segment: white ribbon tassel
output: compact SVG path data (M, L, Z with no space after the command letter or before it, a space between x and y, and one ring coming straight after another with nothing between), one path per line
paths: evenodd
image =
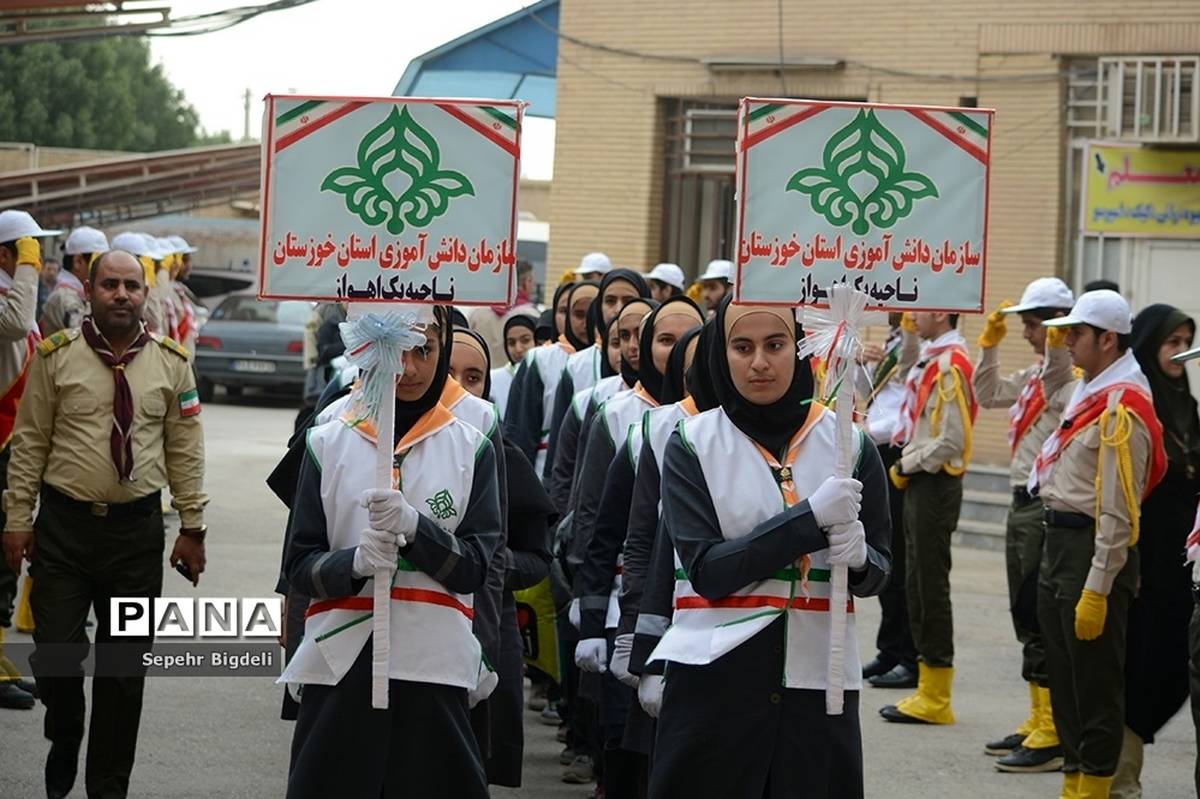
M395 427L395 377L404 370L404 352L425 344L426 339L421 329L431 318L426 308L423 315L412 310L396 311L394 306L373 307L356 304L351 306L349 321L342 323L340 329L348 360L359 367L363 380L355 400L359 416L371 419L376 430L375 488L392 489L393 442ZM388 710L390 646L390 594L395 568L378 569L373 578L372 661L371 701L373 709Z
M843 478L851 476L853 469L853 447L854 381L851 372L860 348L859 329L864 323L869 296L843 284L836 284L829 290L830 306L828 310L806 309L803 318L805 337L798 346L800 357L818 356L826 363L825 384L819 392L821 396L833 396L837 427L836 432L837 447L836 475ZM845 642L847 621L848 575L846 565L832 566L830 610L831 618L826 698L827 715L842 715L845 675Z

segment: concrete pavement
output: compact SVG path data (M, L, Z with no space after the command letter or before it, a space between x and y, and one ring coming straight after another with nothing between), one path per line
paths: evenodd
M1009 731L1025 716L1027 692L1019 677L1020 659L1008 617L1002 554L957 548L953 576L957 658L954 704L959 723L947 728L923 728L886 724L875 714L878 707L898 699L903 693L866 688L861 711L868 797L969 796L973 799L1057 796L1060 775L1000 775L982 752L982 743ZM162 678L148 680L136 765L129 795L136 797L271 797L283 796L292 724L279 720L280 689L265 677ZM282 452L296 412L285 405L250 395L235 405L217 402L204 407L210 492L208 568L197 589L170 571L164 578L167 593L178 596L270 596L274 586L286 512L262 482ZM48 744L41 738L41 706L31 711L0 711L0 798L43 797L41 773ZM1195 743L1190 719L1185 708L1147 749L1143 786L1148 798L1191 796ZM560 783L554 730L527 712L525 788L494 790L495 797L534 799L588 796L591 789ZM879 604L872 599L858 602L858 639L864 659L871 657ZM82 759L74 796L83 796Z

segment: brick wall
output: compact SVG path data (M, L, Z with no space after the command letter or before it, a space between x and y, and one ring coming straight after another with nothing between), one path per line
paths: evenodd
M1135 5L1111 0L1007 0L1003 3L864 0L828 5L783 0L783 37L786 56L825 56L845 61L840 69L787 70L786 96L956 105L961 97L977 97L979 106L995 108L989 238L989 307L1006 298L1016 300L1029 279L1064 272L1061 261L1063 231L1064 87L1059 56L1200 52L1200 2L1141 0ZM591 42L665 57L649 58L593 49L561 38L559 49L555 170L550 199L551 240L548 259L551 281L588 251L605 250L618 263L646 269L660 258L664 140L659 97L735 100L746 95L778 96L784 92L778 74L769 72L713 73L697 59L778 55L778 8L775 0L603 0L562 0L560 24L564 33ZM984 413L977 435L977 462L1006 462L1003 411ZM1002 361L1015 369L1028 363L1032 355L1015 325L1002 350ZM973 344L981 319L965 318L962 328Z

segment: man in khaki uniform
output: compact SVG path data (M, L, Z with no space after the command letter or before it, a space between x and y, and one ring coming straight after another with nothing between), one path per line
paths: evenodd
M1011 454L1010 483L1013 497L1006 523L1005 549L1010 608L1016 636L1023 648L1022 677L1029 685L1030 714L1014 733L984 744L986 754L1002 756L994 764L999 771L1023 773L1057 771L1062 767L1062 752L1051 709L1043 639L1036 623L1036 586L1043 545L1042 504L1028 493L1027 484L1031 468L1042 446L1060 422L1063 409L1073 389L1074 375L1063 328L1043 327L1042 321L1065 315L1074 303L1073 293L1063 281L1053 276L1031 281L1017 306L1004 301L988 318L978 341L983 351L974 376L974 390L982 408L1006 408L1009 418L1008 438ZM1035 363L1006 377L1000 374L999 345L1007 333L1007 319L1019 314L1024 337L1038 357Z
M903 447L899 461L890 468L893 485L905 491L903 520L906 546L906 590L912 634L919 654L917 692L879 711L886 720L905 723L948 724L955 722L950 702L953 673L953 629L949 577L951 563L950 538L957 526L962 497L962 478L971 457L972 430L977 410L972 388L973 367L963 338L957 329L957 314L917 313L904 318L899 372L906 375L899 422L892 444Z
M172 340L147 332L140 318L146 290L142 267L131 253L114 249L95 261L88 290L92 311L79 328L61 331L40 344L30 372L26 398L18 413L4 502L7 519L3 537L6 560L12 568L29 559L35 581L31 600L36 625L34 671L46 712L45 731L52 743L46 767L47 795L66 796L74 782L84 718L82 662L89 644L84 627L90 606L97 613L97 649L86 779L89 796L125 796L134 760L144 681L139 654L149 648L152 638L122 638L134 647L105 647L110 641L110 597L158 597L162 590L164 533L160 491L169 485L182 525L170 557L171 565L185 564L195 585L205 565L203 510L203 441L197 394L186 352ZM40 496L36 523L32 511ZM136 650L132 669L128 649Z
M1064 796L1070 799L1107 798L1122 745L1124 725L1124 666L1128 612L1139 576L1137 545L1141 499L1160 481L1166 466L1161 427L1155 414L1150 386L1129 348L1131 327L1130 307L1117 292L1102 290L1083 293L1068 316L1046 321L1044 325L1069 328L1066 341L1074 363L1084 374L1076 384L1061 423L1047 439L1035 463L1027 486L1044 504L1045 542L1039 577L1037 616L1044 636L1054 719L1064 752Z
M88 271L93 260L110 248L107 239L101 231L87 226L81 226L71 231L64 245L64 262L55 287L43 306L39 325L42 335L47 337L61 329L77 327L88 312L84 284L88 277Z

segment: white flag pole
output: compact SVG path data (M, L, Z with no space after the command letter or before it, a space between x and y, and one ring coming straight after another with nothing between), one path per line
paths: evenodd
M353 304L350 309L349 320L340 327L349 361L359 367L362 378L355 400L358 412L373 420L376 431L376 454L373 485L376 489L392 490L395 422L395 376L403 371L405 352L426 342L419 329L424 318L417 313L429 314L427 309L398 311L392 306ZM371 701L373 709L388 709L390 649L390 596L395 566L376 570L373 580L372 657Z
M837 449L835 475L841 478L852 476L854 455L854 383L852 369L859 350L859 329L863 322L869 296L843 284L835 284L829 291L829 310L806 309L803 320L806 335L799 348L801 356L818 355L827 365L825 387L837 386L833 398L833 408L836 415L836 433ZM846 565L835 565L831 567L830 586L830 607L831 621L826 696L827 715L841 715L843 711L848 592L848 574Z

